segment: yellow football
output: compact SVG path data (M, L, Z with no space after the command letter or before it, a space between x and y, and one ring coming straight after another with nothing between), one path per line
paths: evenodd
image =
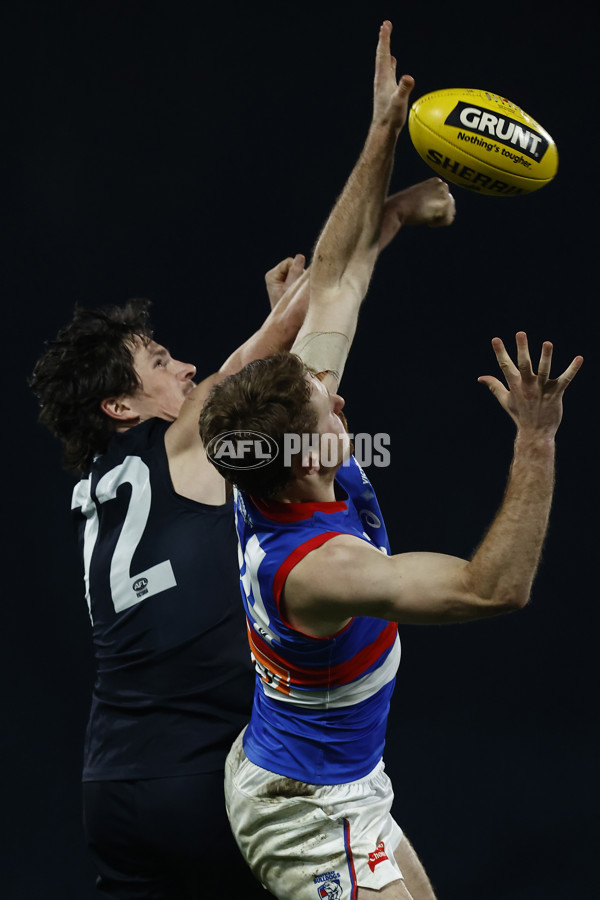
M537 190L550 182L556 174L558 166L558 151L550 134L514 103L499 95L482 90L454 88L435 91L422 96L412 104L408 119L410 137L419 155L442 178L472 191L492 196L517 196Z

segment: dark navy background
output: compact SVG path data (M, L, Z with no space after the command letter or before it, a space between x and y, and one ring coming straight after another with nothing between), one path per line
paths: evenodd
M583 900L597 891L597 753L595 517L596 453L597 102L592 65L597 56L592 8L569 4L505 5L379 2L214 4L88 0L82 2L16 3L3 6L5 164L3 322L5 559L2 627L3 704L2 893L8 900L93 900L95 887L80 824L80 756L93 674L90 632L68 515L72 479L60 470L60 447L36 423L36 406L24 383L46 339L70 318L73 306L120 302L138 294L152 298L157 339L207 375L263 320L267 307L262 274L282 257L310 249L362 146L370 115L373 58L379 23L389 16L400 69L416 77L415 97L434 89L461 86L489 89L519 104L551 133L559 147L560 167L556 181L530 197L486 198L456 188L457 220L449 231L406 230L385 253L377 266L343 385L352 430L390 433L391 468L368 471L378 490L394 551L427 549L469 556L500 503L511 454L513 425L476 378L497 369L489 341L497 333L513 348L516 330L528 331L536 359L542 339L554 340L556 374L581 352L587 363L566 396L565 420L559 431L557 493L543 563L527 610L495 621L460 626L402 628L403 658L393 704L386 760L396 788L396 816L420 853L442 900ZM414 151L407 132L400 137L393 190L433 175Z

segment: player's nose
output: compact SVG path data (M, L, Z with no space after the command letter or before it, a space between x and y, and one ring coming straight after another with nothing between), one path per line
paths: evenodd
M196 368L193 364L177 361L177 376L183 381L190 380L195 376L196 372Z

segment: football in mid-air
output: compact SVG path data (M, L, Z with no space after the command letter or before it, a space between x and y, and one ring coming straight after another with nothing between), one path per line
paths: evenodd
M493 196L517 196L537 190L550 182L556 174L558 166L557 148L550 134L514 103L499 95L482 90L453 88L435 91L422 96L411 105L408 123L411 140L420 156L442 178L472 191Z

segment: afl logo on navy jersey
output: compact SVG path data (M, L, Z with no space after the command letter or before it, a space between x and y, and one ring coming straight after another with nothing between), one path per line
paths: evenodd
M148 578L142 577L136 580L133 584L133 589L138 596L148 593L147 587L148 583Z

